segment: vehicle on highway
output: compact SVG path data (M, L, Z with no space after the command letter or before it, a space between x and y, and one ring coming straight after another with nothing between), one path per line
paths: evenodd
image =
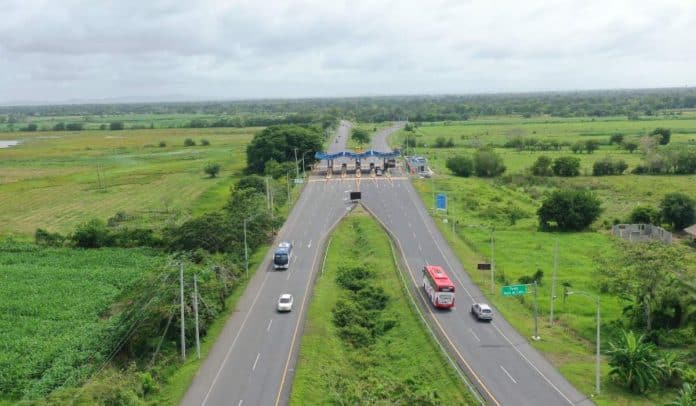
M493 317L493 312L489 305L482 303L473 303L471 309L471 313L475 315L478 320L484 320L491 321Z
M383 173L381 168L379 167L378 166L375 170L375 175L378 176L382 176Z
M275 252L273 262L274 269L283 269L287 270L289 267L290 261L292 258L292 251L293 247L292 243L285 241L279 242L279 244Z
M278 301L277 308L278 312L289 312L292 310L293 300L293 296L290 294L285 293L281 295Z
M422 268L423 280L423 288L428 295L431 302L436 308L445 308L450 309L454 307L455 301L455 286L447 275L442 267L433 265L427 265Z

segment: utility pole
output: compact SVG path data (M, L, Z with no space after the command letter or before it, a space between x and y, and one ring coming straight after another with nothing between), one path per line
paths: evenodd
M197 276L198 275L194 274L194 286L193 303L195 315L195 324L196 344L197 358L200 359L200 349L199 326L198 304L197 281Z
M495 291L494 274L494 231L491 227L490 236L490 242L491 246L490 249L491 255L490 253L491 274L491 294L494 294Z
M550 311L550 325L553 325L554 321L554 305L556 297L556 277L557 271L558 249L558 238L556 238L554 252L554 260L552 276L551 296Z
M601 327L600 308L600 296L592 294L587 292L581 291L566 291L564 296L569 296L575 294L583 295L595 300L597 309L596 310L596 346L595 385L595 389L596 395L600 395L600 359L600 331Z
M294 152L296 164L296 178L299 178L299 171L297 155L297 148L294 148Z
M270 198L269 180L268 177L265 177L266 192L267 208L269 210L271 209Z
M288 206L291 202L291 189L289 179L289 172L286 172L287 191L288 195L287 202L288 200Z
M184 297L184 283L183 274L184 268L183 263L180 263L180 291L181 307L180 311L181 317L180 321L181 333L181 352L182 358L185 362L186 357L185 346L185 323L184 316L185 318Z
M246 276L248 279L248 257L247 236L247 219L244 219L243 222L244 244L245 264Z
M534 336L532 337L535 341L540 339L538 332L538 304L537 297L538 299L537 290L537 281L534 281L534 331L535 329Z

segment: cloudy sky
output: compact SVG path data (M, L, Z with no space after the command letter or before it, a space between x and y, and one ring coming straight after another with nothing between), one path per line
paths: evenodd
M328 0L187 1L143 0L84 1L62 0L0 0L0 103L95 101L129 101L323 97L373 95L478 93L589 89L696 86L696 0L446 0L350 1Z

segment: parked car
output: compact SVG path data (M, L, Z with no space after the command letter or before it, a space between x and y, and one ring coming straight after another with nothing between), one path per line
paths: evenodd
M278 312L290 312L292 308L293 302L293 296L290 294L285 293L281 295L278 301L277 308Z
M493 312L489 305L482 303L473 303L471 309L471 313L476 316L478 320L484 320L491 321L493 317Z

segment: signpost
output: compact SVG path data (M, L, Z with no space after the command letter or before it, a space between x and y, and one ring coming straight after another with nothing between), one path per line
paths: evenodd
M295 178L294 181L295 184L302 184L304 183L304 179L302 178Z
M480 270L491 270L491 264L489 263L478 263L477 265L477 269Z
M527 285L523 284L519 285L513 285L503 286L502 289L502 295L505 296L512 296L523 295L527 293Z
M534 313L535 327L534 336L531 337L535 340L539 340L540 338L538 334L538 314L537 291L537 283L535 280L533 284L508 285L502 287L502 295L507 297L508 296L517 296L526 294L528 292L527 287L530 286L534 286Z
M436 209L446 211L447 209L447 201L446 194L442 193L438 193L436 196Z

